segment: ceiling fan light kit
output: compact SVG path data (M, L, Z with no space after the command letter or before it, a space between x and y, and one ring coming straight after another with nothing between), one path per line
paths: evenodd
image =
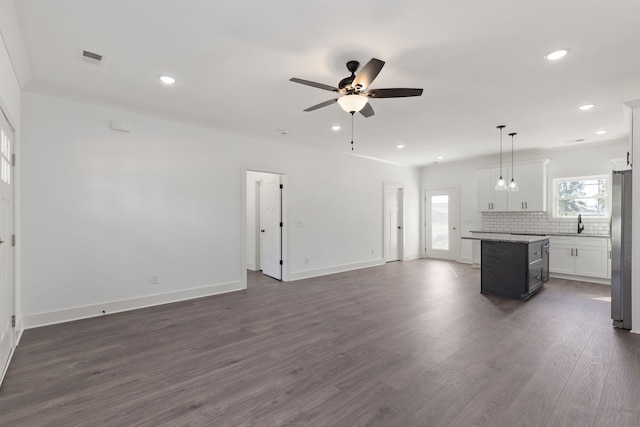
M356 112L360 112L364 108L368 101L366 97L361 95L357 95L347 95L340 97L337 101L341 108L345 111L352 114Z

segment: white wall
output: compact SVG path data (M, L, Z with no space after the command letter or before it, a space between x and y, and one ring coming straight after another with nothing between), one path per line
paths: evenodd
M246 170L278 170L286 175L287 270L292 279L382 263L382 193L384 180L406 184L407 219L407 254L419 254L419 170L365 159L348 154L324 152L291 144L279 144L28 92L23 97L24 144L23 165L23 308L29 325L43 324L195 296L243 288L246 244ZM110 131L110 119L124 119L134 121L133 133ZM159 285L150 285L151 274L160 274ZM304 222L304 228L291 227L296 219Z

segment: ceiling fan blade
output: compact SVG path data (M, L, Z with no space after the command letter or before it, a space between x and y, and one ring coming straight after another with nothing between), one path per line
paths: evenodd
M404 97L421 96L423 92L423 89L409 88L387 88L385 89L373 89L368 91L363 95L373 98L391 98Z
M303 111L307 112L312 111L331 105L337 101L337 99L332 99L327 101L326 101L308 108Z
M297 83L314 87L330 91L339 92L339 89L335 87L324 84L306 80L297 78L291 78L290 81Z
M373 109L370 103L368 101L367 103L360 112L363 116L367 118L374 115L375 114Z
M385 63L385 62L375 58L372 58L358 73L352 84L355 88L359 85L363 88L369 87L370 85L377 76L381 70Z

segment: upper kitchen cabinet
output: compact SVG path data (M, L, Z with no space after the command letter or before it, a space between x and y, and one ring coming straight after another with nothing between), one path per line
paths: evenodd
M513 169L509 168L503 168L503 177L508 184L513 176L519 187L518 192L496 191L495 186L501 173L498 168L479 170L477 174L478 180L478 212L503 212L507 211L516 212L546 212L547 196L546 187L546 165L550 160L546 159L528 163L516 164Z
M546 171L546 166L548 160L530 164L514 165L512 176L518 184L519 191L515 192L509 192L508 197L508 211L515 211L544 212L547 210Z
M477 175L478 179L478 211L483 212L506 211L508 206L507 195L507 191L495 191L495 186L500 176L500 169L494 169L480 170ZM506 168L503 172L503 177L506 181Z

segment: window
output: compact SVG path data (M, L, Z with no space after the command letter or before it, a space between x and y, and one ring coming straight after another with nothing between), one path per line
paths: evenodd
M567 178L557 178L553 180L553 216L559 218L576 218L580 213L583 217L602 218L608 217L608 195L607 191L609 178L606 174L596 176L577 177Z
M9 138L9 135L5 134L4 128L0 132L0 178L3 182L7 184L11 184L11 142Z
M431 231L432 249L449 250L449 195L445 195L431 196L431 217L432 224Z

